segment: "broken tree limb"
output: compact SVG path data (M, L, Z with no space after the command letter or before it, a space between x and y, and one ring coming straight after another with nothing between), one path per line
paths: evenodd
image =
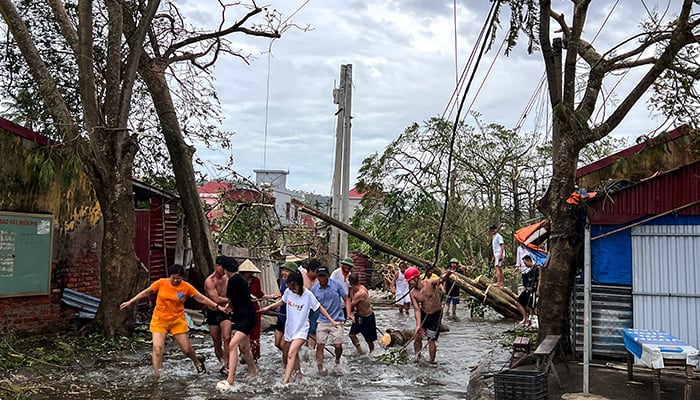
M488 278L482 277L471 279L459 273L453 273L448 278L449 282L454 282L466 293L492 308L497 312L505 317L518 319L522 318L517 308L517 298L507 289L493 286ZM296 199L292 198L292 203L300 211L320 219L334 226L363 241L376 250L395 256L424 270L431 265L431 262L414 257L363 232L351 226L329 216L303 203ZM435 272L441 274L443 270L435 266Z
M424 269L432 264L430 262L412 256L404 252L378 240L351 226L335 219L305 204L292 197L292 203L300 211L320 219L348 233L370 245L374 249L392 255L408 262L416 266Z

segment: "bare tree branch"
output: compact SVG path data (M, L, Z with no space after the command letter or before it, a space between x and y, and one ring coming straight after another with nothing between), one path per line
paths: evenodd
M256 6L241 19L228 28L188 38L182 41L172 44L165 52L163 56L169 59L178 50L184 47L208 40L221 38L231 33L238 32L243 32L250 35L273 38L278 38L281 36L277 31L271 32L258 31L252 30L243 26L248 20L264 10L261 8Z
M692 29L697 25L698 21L689 21L690 13L694 0L684 0L683 5L671 38L669 43L657 61L628 94L605 122L594 129L591 130L582 138L590 142L598 140L611 132L614 128L618 126L623 119L642 96L656 80L665 70L673 65L673 60L681 49L685 46L692 43L697 43Z
M55 0L47 0L52 10L62 34L71 48L74 54L78 54L78 36L76 30L66 12L63 1Z
M29 71L39 88L44 98L44 103L55 120L56 127L65 137L67 141L72 141L79 137L79 131L60 91L46 64L41 57L37 48L31 39L31 35L26 25L18 13L16 8L10 0L0 0L0 12L29 67Z

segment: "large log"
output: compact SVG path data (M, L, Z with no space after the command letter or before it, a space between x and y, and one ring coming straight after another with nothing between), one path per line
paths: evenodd
M389 328L387 328L384 335L379 338L378 343L384 347L391 347L402 346L411 341L412 341L415 334L415 329L405 329L401 330ZM440 324L439 332L449 332L450 328L446 325Z
M482 277L471 279L459 273L454 273L449 276L448 286L453 282L465 292L479 301L489 306L504 317L520 319L520 314L517 309L517 298L507 289L501 288L488 284L484 284L488 278ZM365 242L374 249L394 256L424 270L433 264L431 262L415 257L378 240L357 229L311 207L293 198L292 203L300 211L320 219L332 225ZM435 267L434 271L441 274L443 272L441 268Z

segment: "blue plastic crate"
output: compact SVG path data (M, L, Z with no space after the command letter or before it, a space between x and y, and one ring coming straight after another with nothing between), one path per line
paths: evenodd
M548 375L546 371L526 370L505 370L495 375L494 377L496 400L547 400L548 396Z

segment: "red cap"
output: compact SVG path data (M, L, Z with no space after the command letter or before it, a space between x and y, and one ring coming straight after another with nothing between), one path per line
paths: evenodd
M404 274L406 281L409 281L419 276L420 274L419 270L418 269L414 267L410 267L405 270Z

